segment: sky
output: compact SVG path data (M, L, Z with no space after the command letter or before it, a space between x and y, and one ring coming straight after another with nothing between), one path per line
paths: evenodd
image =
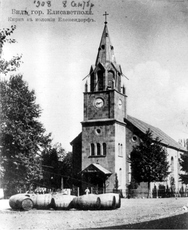
M17 54L23 54L23 63L18 71L28 83L30 88L35 90L36 99L42 110L40 119L47 131L52 133L53 143L59 142L67 151L71 151L70 143L81 131L81 123L83 119L83 95L85 80L83 80L89 73L91 65L95 64L98 49L104 26L104 16L105 10L109 14L107 18L110 37L114 50L117 63L121 65L123 73L127 78L122 79L125 85L127 94L128 114L159 128L176 140L188 138L188 9L188 0L107 0L71 1L53 0L49 1L19 0L1 0L0 11L0 29L16 25L16 29L11 37L16 39L17 43L4 45L3 56L8 59ZM87 14L91 8L92 14ZM78 21L69 21L73 19Z

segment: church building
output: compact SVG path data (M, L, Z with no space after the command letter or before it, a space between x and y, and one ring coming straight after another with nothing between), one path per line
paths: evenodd
M82 194L87 187L94 193L112 192L116 189L120 190L125 197L127 192L127 187L131 182L131 168L128 159L134 145L138 144L148 129L152 130L153 138L159 137L161 143L166 149L168 153L168 157L170 168L170 173L166 181L161 183L170 186L172 176L173 177L176 190L179 189L181 185L179 181L179 165L178 160L180 153L185 152L185 149L175 141L159 129L150 125L127 114L127 97L125 87L122 83L122 79L123 75L121 67L116 61L114 53L114 48L111 42L108 28L106 19L95 63L96 64L91 66L89 76L89 81L86 80L84 96L84 106L82 126L82 132L71 142L73 155L73 177L77 179L75 185L79 187Z

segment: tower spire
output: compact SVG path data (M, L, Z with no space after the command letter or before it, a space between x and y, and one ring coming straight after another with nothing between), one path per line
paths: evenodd
M106 12L102 15L105 16L105 22L103 23L107 24L107 17L109 14L105 11Z
M105 21L104 24L105 24L101 39L98 51L96 62L95 64L102 63L104 66L107 63L111 62L112 63L116 63L115 57L114 54L114 49L111 43L108 29L107 24L107 16L110 15L106 12L102 15L105 17Z
M114 53L114 48L112 45L109 34L107 23L107 18L108 14L106 11L103 15L105 18L104 27L102 35L99 46L96 60L95 65L91 67L90 74L90 86L91 92L94 91L101 91L106 90L115 89L120 92L121 92L121 75L122 73L120 65L117 64L116 61Z

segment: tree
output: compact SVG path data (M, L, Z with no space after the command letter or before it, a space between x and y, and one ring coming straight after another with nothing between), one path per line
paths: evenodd
M161 141L157 137L154 141L152 137L152 133L149 129L144 136L143 134L142 140L141 140L139 145L133 147L133 149L130 156L130 160L132 172L132 176L136 182L140 183L141 182L147 182L148 184L148 197L150 194L150 182L161 181L162 181L168 176L169 172L168 173L169 165L167 159L167 153L164 148L161 144Z
M180 156L179 163L181 167L181 171L185 172L183 173L181 173L180 176L181 181L185 184L188 184L188 151L186 152L181 154ZM178 142L184 147L185 147L186 150L188 150L188 139L182 139Z
M61 143L58 142L53 145L53 149L55 149L57 153L58 159L59 161L63 161L67 154L67 153L64 148L63 148Z
M0 81L0 126L1 128L0 133L1 147L2 145L0 159L2 172L1 175L3 179L3 184L7 189L9 193L13 193L12 189L15 188L17 191L19 187L27 187L28 185L33 183L37 180L41 179L42 174L41 169L41 153L44 149L48 151L51 141L50 134L45 134L45 130L42 124L38 120L41 114L40 106L36 102L36 98L34 90L29 90L28 84L23 79L21 75L16 76L11 76L9 80Z
M72 179L72 152L68 152L64 158L62 162L60 162L60 171L62 176L64 180L63 182L65 187L67 188L71 186L73 180Z
M43 154L43 159L42 163L43 171L43 185L48 188L57 189L61 188L61 180L63 177L63 186L68 187L69 187L70 183L71 183L72 171L72 153L70 152L67 153L62 147L61 144L57 143L53 147L49 152Z
M3 47L5 43L15 43L16 41L15 39L7 38L9 36L13 33L16 28L16 26L11 26L10 30L9 28L1 30L0 31L0 74L4 74L5 75L10 72L14 71L20 66L21 62L22 55L18 55L14 56L9 60L8 61L2 58L2 53Z
M42 182L43 180L43 186L52 189L56 189L60 188L61 184L61 177L59 163L58 156L57 152L55 148L52 148L46 153L42 155L42 159L43 177Z
M24 82L21 75L13 76L8 80L4 80L0 79L0 154L0 178L3 179L3 184L10 193L17 192L18 188L32 183L40 179L42 175L41 160L41 152L45 150L47 152L50 146L51 140L51 134L46 135L43 125L36 120L40 117L41 111L39 107L36 103L36 99L34 91L30 91L26 82ZM13 56L10 60L5 60L2 56L3 46L7 43L14 43L17 41L8 37L16 30L16 26L12 26L9 28L0 30L0 74L5 75L16 70L20 66L22 55Z
M184 153L182 153L181 156L179 163L180 163L181 169L183 172L184 170L184 174L180 174L180 178L184 184L188 184L188 152Z

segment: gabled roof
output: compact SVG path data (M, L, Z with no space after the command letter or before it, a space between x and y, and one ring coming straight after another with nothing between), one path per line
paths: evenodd
M77 142L81 142L82 138L81 140L82 136L82 132L78 134L70 143L70 145L72 145Z
M143 133L147 133L146 132L149 128L152 132L153 136L154 139L158 137L162 143L163 144L168 147L170 147L174 149L182 151L186 151L186 149L184 148L173 139L166 134L161 130L160 129L146 123L142 121L131 116L127 115L127 118L125 120L132 124L134 126L138 129Z
M110 175L113 173L108 170L104 168L104 167L97 163L93 163L91 164L83 170L82 171L81 173L90 173L101 172L106 175Z

